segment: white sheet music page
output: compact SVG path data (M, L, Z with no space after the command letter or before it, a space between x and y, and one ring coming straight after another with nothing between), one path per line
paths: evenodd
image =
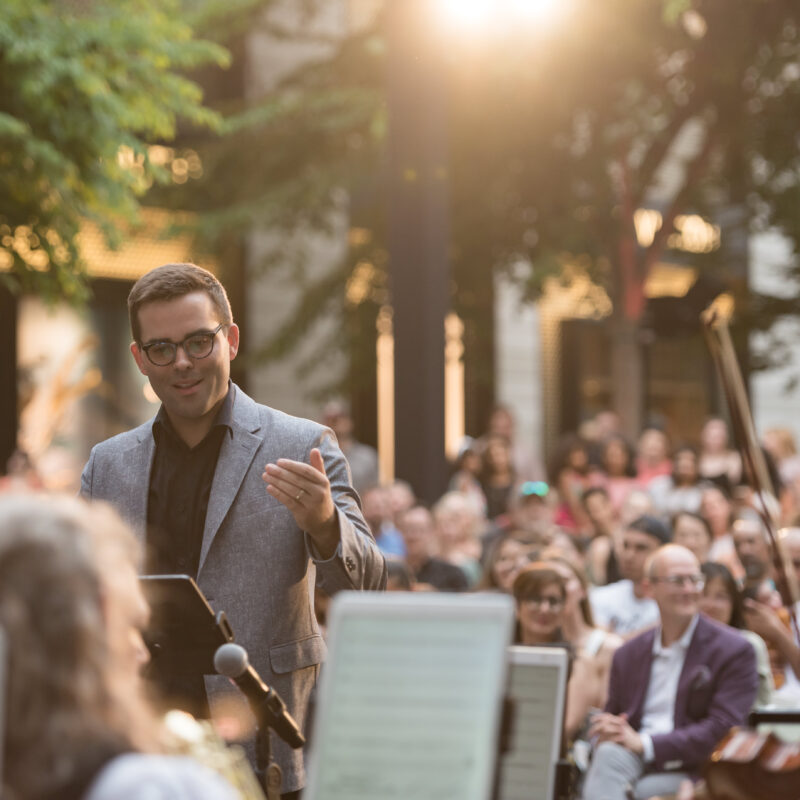
M317 708L305 800L488 800L496 757L498 724L506 670L506 648L512 632L513 608L510 598L498 595L476 595L340 593L331 608L330 652L323 672Z
M568 655L565 649L557 648L516 646L510 648L509 695L514 707L512 720L509 751L503 756L500 767L498 800L549 800L554 797L556 766L560 753L568 664Z

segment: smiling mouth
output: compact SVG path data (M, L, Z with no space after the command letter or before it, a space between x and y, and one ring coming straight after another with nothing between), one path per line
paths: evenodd
M173 384L174 388L178 391L182 393L188 392L192 390L200 384L200 380L198 380Z

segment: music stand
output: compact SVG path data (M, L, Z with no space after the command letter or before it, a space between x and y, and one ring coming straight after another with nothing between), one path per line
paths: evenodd
M568 673L568 652L564 647L532 646L513 646L508 648L510 666L508 696L513 708L508 748L500 759L497 799L502 800L523 800L531 797L532 787L536 787L536 796L549 800L555 800L566 795L563 755L563 731Z
M144 671L144 677L153 685L159 696L172 708L180 708L199 718L210 717L203 676L215 674L213 659L218 646L234 640L233 631L223 611L215 612L193 579L187 575L149 575L140 577L141 587L151 609L150 621L143 635L152 658Z

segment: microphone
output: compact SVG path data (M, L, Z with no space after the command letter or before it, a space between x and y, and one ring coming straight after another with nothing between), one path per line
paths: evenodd
M305 743L305 739L296 722L288 711L284 702L276 692L263 682L258 674L249 663L247 651L242 647L234 643L225 643L217 649L214 656L214 666L217 673L227 677L234 682L247 698L261 728L272 727L281 738L293 748L301 748Z

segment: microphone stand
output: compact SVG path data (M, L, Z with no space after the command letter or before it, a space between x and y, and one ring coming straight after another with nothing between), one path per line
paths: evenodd
M218 648L214 658L215 669L238 686L247 699L256 719L257 729L255 742L257 774L261 781L268 800L279 800L282 781L282 770L272 759L271 730L291 747L298 748L305 744L305 739L289 713L284 702L276 692L264 683L249 663L246 651L239 645L229 643Z

